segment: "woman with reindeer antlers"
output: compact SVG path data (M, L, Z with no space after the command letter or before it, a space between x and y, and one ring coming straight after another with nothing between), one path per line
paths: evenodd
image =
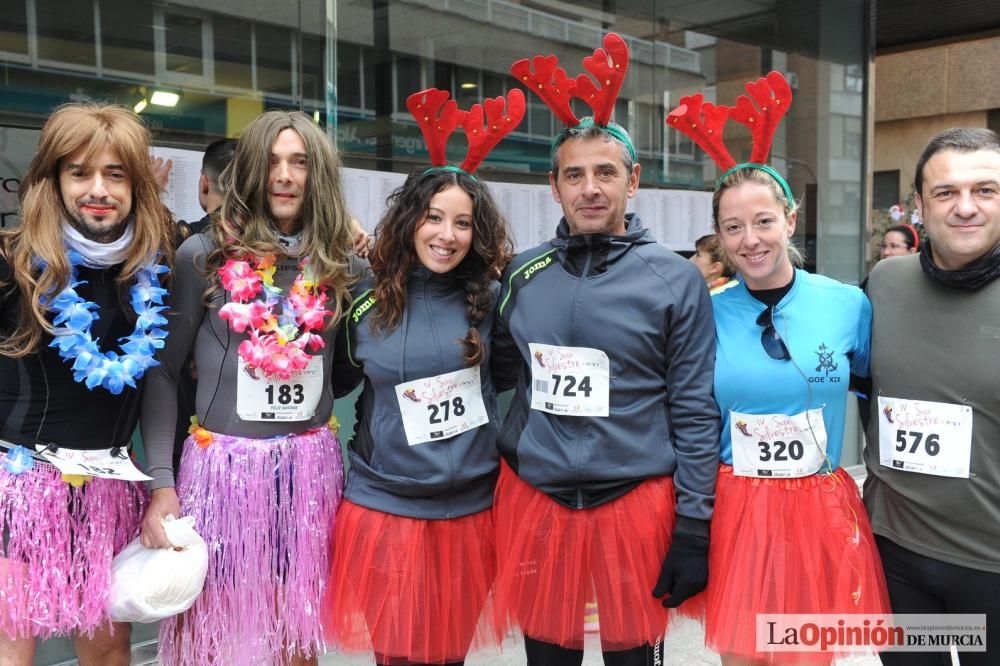
M787 181L766 162L773 134L791 102L791 90L780 73L773 72L748 86L733 108L702 103L702 94L688 96L667 116L667 124L692 138L723 169L713 197L713 223L728 256L742 277L741 285L712 297L716 328L715 396L723 417L721 457L710 543L709 582L705 593L681 609L691 614L705 613L707 644L722 654L724 664L830 663L832 652L762 652L755 648L758 613L886 613L889 607L882 570L870 528L855 482L840 466L848 388L851 376L868 376L871 307L861 290L796 268L801 258L791 239L795 229L797 205ZM750 128L754 146L748 163L736 164L723 143L723 128L729 117Z
M497 566L491 505L500 463L496 443L499 419L488 360L498 276L512 254L511 232L485 184L471 174L486 156L523 118L526 103L520 90L485 102L481 105L462 112L445 91L430 89L411 95L406 104L424 133L433 166L412 173L390 198L390 208L377 226L369 273L355 288L342 343L364 389L358 403L358 425L349 452L351 465L338 518L324 623L335 644L346 650L373 650L377 664L461 664L470 648L499 643L504 635L495 626L488 604ZM460 124L468 135L469 153L461 168L448 165L445 153L447 138Z

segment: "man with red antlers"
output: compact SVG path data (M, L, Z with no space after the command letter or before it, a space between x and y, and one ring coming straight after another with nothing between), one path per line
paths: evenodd
M494 506L500 567L495 596L497 612L521 626L529 664L579 664L583 658L584 604L597 601L600 615L600 637L605 664L659 664L669 610L705 587L720 417L712 399L713 325L708 293L698 269L658 244L626 206L639 187L640 169L629 133L610 118L628 66L628 47L618 35L610 34L584 65L598 83L585 74L570 80L553 55L519 61L510 68L521 83L538 94L567 126L553 139L550 186L564 213L553 239L516 257L503 277L493 343L494 378L499 389L516 386L516 394L498 442L504 459ZM571 110L571 97L580 98L594 110L593 117L578 119Z

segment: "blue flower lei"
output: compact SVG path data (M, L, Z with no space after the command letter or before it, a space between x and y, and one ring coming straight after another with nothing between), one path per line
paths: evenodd
M78 280L77 267L85 262L77 251L71 249L66 252L70 263L70 283L52 299L42 298L42 305L55 314L53 324L55 336L49 346L59 349L59 357L72 362L73 380L92 390L99 385L114 395L121 393L126 385L133 388L148 368L160 365L154 358L156 350L163 348L167 332L163 329L168 320L160 313L166 309L162 299L167 292L161 286L158 275L169 271L167 267L154 262L140 269L135 276L136 281L129 291L131 305L137 317L132 334L119 339L121 352L102 352L99 347L100 340L91 338L92 323L99 318L97 304L86 300L77 293L75 288L87 282Z

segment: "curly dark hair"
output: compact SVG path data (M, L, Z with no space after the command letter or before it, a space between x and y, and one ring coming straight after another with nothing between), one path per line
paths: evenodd
M459 341L465 346L464 360L468 368L477 365L483 360L485 349L477 327L488 315L494 300L490 282L499 276L513 255L512 235L506 221L485 184L463 172L439 169L421 169L410 174L402 186L395 190L387 200L388 210L375 229L375 241L369 259L375 282L374 294L376 299L375 313L371 321L372 329L383 332L394 330L400 323L405 306L408 279L418 260L414 243L415 232L424 222L433 196L451 186L458 186L469 195L473 203L472 249L451 273L465 289L466 314L470 327L465 338Z

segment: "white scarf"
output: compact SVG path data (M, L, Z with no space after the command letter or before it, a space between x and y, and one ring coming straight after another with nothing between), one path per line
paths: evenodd
M303 234L301 230L295 234L289 235L284 234L277 230L275 231L279 244L283 246L287 255L293 257L298 256L300 252L300 248L302 240Z
M64 219L62 224L64 238L69 247L75 250L83 257L84 265L93 268L104 268L124 262L128 256L128 252L134 236L134 230L132 222L128 223L121 237L109 243L101 243L87 239L74 227Z

